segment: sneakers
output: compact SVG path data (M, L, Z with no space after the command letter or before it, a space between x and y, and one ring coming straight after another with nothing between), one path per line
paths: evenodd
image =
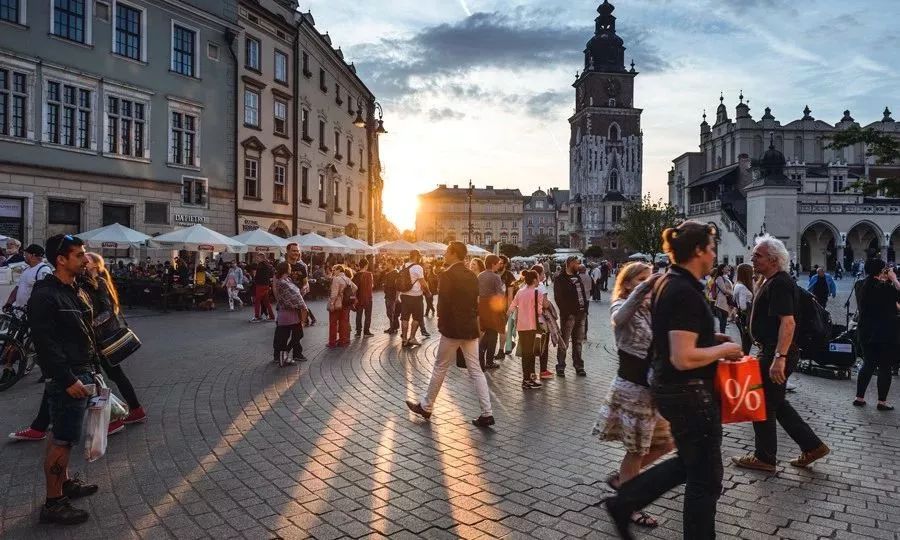
M40 522L64 525L73 525L86 522L90 517L89 513L83 510L73 507L69 499L64 497L54 502L48 502L41 508L40 515Z
M146 422L147 417L143 407L138 407L131 410L128 416L122 421L126 425Z
M252 323L256 323L261 322L264 320L258 317L251 317L248 322Z
M535 379L530 379L522 382L522 388L526 390L538 389L542 388L542 383Z
M743 456L737 457L739 456L732 457L732 462L738 467L752 470L756 470L770 473L774 473L776 470L776 466L765 462L758 459L753 453Z
M419 346L422 344L414 338L410 338L412 339L407 340L405 344L405 346L412 347Z
M495 423L494 417L492 415L488 416L481 416L476 419L472 419L472 424L477 427L488 427L494 425Z
M427 420L429 419L432 413L424 410L419 402L406 401L405 403L410 411L418 415Z
M423 330L422 329L421 334L424 338L428 338L431 337L431 334Z
M308 360L306 356L301 353L299 356L294 358L294 361L297 362L304 362Z
M576 371L576 375L580 377L584 377L587 375L585 370L583 369L579 369Z
M114 421L109 423L108 430L108 435L112 435L120 432L125 429L125 424L123 420Z
M540 379L549 379L553 378L553 373L547 370L545 370L540 372Z
M8 438L19 441L40 441L46 439L47 435L47 431L38 431L30 427L10 434Z
M93 484L86 484L80 479L78 473L72 478L65 481L62 489L63 495L69 499L76 499L93 495L98 491L98 486Z
M564 378L565 376L565 371L557 370L556 372L556 376Z
M830 453L830 448L823 443L817 448L808 452L802 452L798 458L790 461L790 464L795 467L804 468L809 466L814 462Z
M364 332L363 336L366 337L374 337L374 334L370 332Z

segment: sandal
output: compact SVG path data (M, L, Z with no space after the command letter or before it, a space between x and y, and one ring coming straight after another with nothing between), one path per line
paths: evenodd
M618 491L621 486L619 479L619 473L615 473L605 478L605 482L613 491Z
M658 527L658 523L653 517L646 513L642 511L637 511L632 514L630 518L632 523L638 526L649 528L654 528Z

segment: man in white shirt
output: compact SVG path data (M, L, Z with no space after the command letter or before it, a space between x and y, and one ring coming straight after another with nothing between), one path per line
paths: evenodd
M30 297L35 283L53 273L53 268L44 261L44 249L40 246L36 244L31 244L24 251L24 258L29 267L23 271L17 285L10 294L5 307L13 306L19 308L25 308Z
M408 271L412 287L408 290L404 291L399 287L401 307L401 335L403 347L421 345L415 338L416 333L420 326L424 326L424 301L423 294L428 288L423 268L421 264L421 253L417 250L412 250L409 259L403 266L400 271L401 276L398 280L398 285L403 282L403 273Z

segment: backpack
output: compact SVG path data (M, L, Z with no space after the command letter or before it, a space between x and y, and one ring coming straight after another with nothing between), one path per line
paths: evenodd
M832 336L832 323L830 313L819 304L814 295L802 287L795 285L796 293L797 345L807 354L817 354L827 349Z
M396 294L396 283L398 275L397 271L389 271L385 273L382 282L383 288L386 294Z
M349 309L355 311L357 301L356 297L353 292L352 288L353 287L349 284L344 287L342 295L342 302L341 304L342 308Z
M413 283L411 275L411 268L416 264L412 264L404 267L400 270L395 282L397 291L401 293L409 292L413 287Z

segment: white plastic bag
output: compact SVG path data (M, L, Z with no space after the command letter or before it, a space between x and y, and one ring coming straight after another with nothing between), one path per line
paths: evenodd
M112 405L109 388L99 388L99 394L90 399L85 425L85 459L89 462L95 461L105 454L107 446L107 441Z
M129 407L119 398L114 393L110 393L110 401L111 405L110 422L113 422L123 420L128 417L129 411Z

